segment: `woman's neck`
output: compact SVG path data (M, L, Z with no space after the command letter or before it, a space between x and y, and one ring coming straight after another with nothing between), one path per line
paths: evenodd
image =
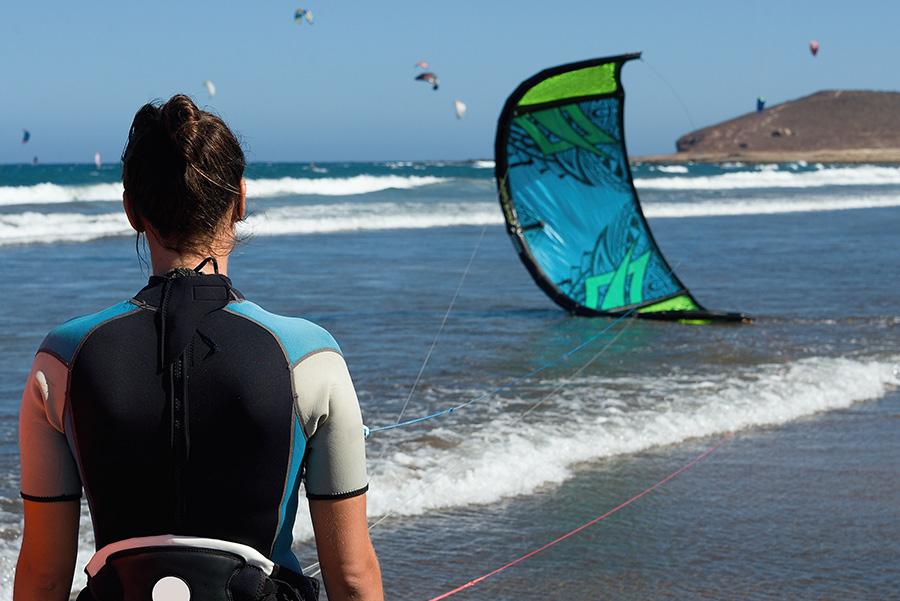
M161 276L177 268L186 268L191 269L195 267L210 255L214 257L220 274L227 275L228 269L228 254L217 255L207 254L181 254L158 244L154 244L152 238L148 236L148 241L150 248L152 274ZM201 273L215 273L215 267L212 260L202 267Z

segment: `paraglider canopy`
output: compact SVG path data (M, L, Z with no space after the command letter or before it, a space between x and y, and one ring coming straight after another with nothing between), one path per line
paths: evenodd
M439 86L439 80L435 73L429 72L419 74L414 79L418 81L423 81L431 85L433 90L437 90Z
M210 97L214 97L216 94L216 88L213 82L209 80L204 80L203 85L207 92Z
M809 42L809 49L813 57L817 56L817 54L820 46L818 42L819 41L813 40Z
M308 9L301 8L296 10L294 17L295 22L300 23L305 19L307 23L312 24L314 19L312 11Z
M467 108L466 104L458 99L454 101L454 107L456 115L458 119L462 119L465 115Z

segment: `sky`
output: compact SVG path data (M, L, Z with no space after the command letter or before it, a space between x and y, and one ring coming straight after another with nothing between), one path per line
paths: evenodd
M643 50L644 62L631 62L622 73L626 92L626 138L631 155L672 152L678 135L752 110L759 94L772 104L826 89L900 90L900 40L896 33L900 4L886 1L716 1L492 0L417 1L257 0L90 0L89 2L0 2L0 163L30 162L35 154L43 162L90 162L98 150L107 162L119 156L134 112L144 103L182 92L219 114L240 134L250 161L438 160L492 157L496 121L505 99L522 80L545 68L567 62ZM413 79L418 60L428 60L442 81L438 92ZM298 6L314 10L316 24L294 24L293 13ZM452 104L458 97L470 107L464 120L456 120ZM218 93L211 99L201 85L207 78L215 83ZM817 58L811 57L807 47L812 38L822 45ZM20 143L23 127L33 134L27 146Z

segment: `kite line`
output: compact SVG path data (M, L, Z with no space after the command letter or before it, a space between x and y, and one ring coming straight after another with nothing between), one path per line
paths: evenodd
M462 591L473 587L490 578L554 546L609 517L671 481L699 463L721 447L732 438L734 434L728 434L715 444L696 456L690 461L664 478L599 516L571 530L551 541L511 561L506 564L453 589L430 599L429 601L441 601Z
M398 416L396 424L400 422L415 392L425 369L430 359L438 341L457 300L458 296L480 247L488 224L484 224L482 228L475 246L473 249L468 262L462 274L449 304L445 312L439 328L436 333L427 352L422 364L419 369L417 375Z
M631 309L620 315L605 327L556 359L530 371L520 376L514 377L509 381L469 400L451 407L420 417L398 422L393 424L371 428L364 426L364 432L367 438L372 434L418 424L453 413L468 406L497 394L552 367L559 365L600 337L621 321L634 313L636 309Z

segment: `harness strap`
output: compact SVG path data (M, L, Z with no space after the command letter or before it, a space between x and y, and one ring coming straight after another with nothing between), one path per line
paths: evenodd
M245 545L213 539L167 536L128 539L108 545L96 553L87 566L88 586L78 597L80 601L317 601L319 582L276 565L257 551Z

